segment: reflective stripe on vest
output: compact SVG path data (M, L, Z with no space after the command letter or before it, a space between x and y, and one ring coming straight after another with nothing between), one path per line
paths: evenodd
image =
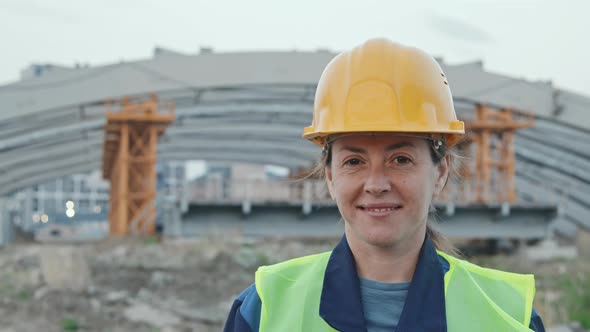
M491 332L530 332L529 326L535 289L533 276L511 273L484 268L439 252L437 253L449 262L450 268L444 278L447 327L448 332L470 332L474 331ZM271 266L260 267L255 276L256 289L262 302L260 324L260 332L280 331L331 332L336 330L329 326L319 315L320 301L324 275L331 252L298 258Z

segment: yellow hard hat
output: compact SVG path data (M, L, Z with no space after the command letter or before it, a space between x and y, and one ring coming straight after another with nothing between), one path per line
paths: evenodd
M303 137L323 147L326 143L327 136L340 133L370 132L421 133L441 134L445 139L446 146L454 146L464 134L464 123L457 120L452 97L446 77L438 64L431 56L416 48L409 47L384 39L372 39L353 49L339 54L327 65L321 76L316 91L312 125L304 129Z

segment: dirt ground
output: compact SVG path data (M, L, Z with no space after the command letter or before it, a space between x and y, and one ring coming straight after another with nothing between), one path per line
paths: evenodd
M55 244L24 243L14 244L0 250L0 331L151 331L221 331L233 299L245 288L253 282L254 272L259 265L272 263L293 257L329 250L337 240L308 243L275 240L258 242L248 241L237 236L214 236L203 240L179 240L159 242L153 239L109 240L87 244ZM66 286L51 287L44 277L41 261L42 253L56 248L67 248L83 255L90 271L88 285L83 289L70 289ZM70 273L63 271L66 278Z
M236 235L225 234L202 239L157 241L153 239L104 240L100 242L81 244L64 244L16 243L0 250L0 331L151 331L201 331L205 332L221 330L232 301L243 289L253 282L255 269L260 265L273 263L293 257L330 250L339 239L305 241L273 239L248 240ZM540 264L527 263L520 255L472 258L477 263L517 272L533 273L537 274L537 296L535 307L543 317L547 327L569 321L564 304L565 291L555 282L565 275L579 275L587 279L590 274L590 265L587 260L556 261ZM44 253L56 248L64 248L83 257L89 272L81 289L67 284L57 287L46 279L41 261ZM64 267L61 272L63 278L75 277L79 278L85 274L75 275Z

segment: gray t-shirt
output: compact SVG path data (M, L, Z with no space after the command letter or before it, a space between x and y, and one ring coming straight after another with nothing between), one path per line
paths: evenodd
M361 291L362 302L365 319L368 332L394 332L397 328L398 322L402 312L410 284L410 282L394 283L383 283L362 278L359 278Z

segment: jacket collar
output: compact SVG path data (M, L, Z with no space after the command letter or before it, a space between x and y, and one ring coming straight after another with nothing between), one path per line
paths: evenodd
M345 235L331 253L325 273L320 305L320 316L330 325L338 331L349 332L367 332L362 306L359 279L356 272L356 267L353 256ZM446 332L446 324L444 290L444 273L440 264L437 253L431 241L427 236L420 251L416 268L399 322L397 331L402 332L409 331Z

